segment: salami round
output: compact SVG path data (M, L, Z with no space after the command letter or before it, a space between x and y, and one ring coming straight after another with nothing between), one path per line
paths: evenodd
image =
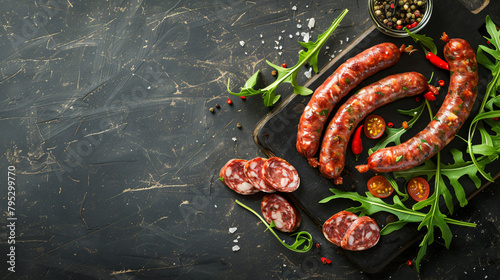
M380 230L376 222L371 218L367 216L363 216L354 221L346 232L341 242L341 248L352 251L360 251L368 249L374 246L378 243L380 236Z
M292 192L299 188L300 183L300 179L297 170L293 166L283 159L276 157L269 158L264 164L262 171L263 177L267 185L272 188L278 191L283 192Z
M359 218L356 214L346 211L341 211L331 217L323 224L323 228L322 230L324 235L327 240L336 245L340 247L341 246L341 242L346 232L354 221L355 221Z
M236 159L232 159L225 164L220 171L220 177L225 185L236 192L240 194L246 195L250 195L259 192L259 190L255 188L249 180L245 175L244 171L244 167L248 160Z
M301 217L299 213L286 199L281 196L277 194L273 194L265 196L261 204L261 210L264 217L267 222L270 223L273 221L276 229L285 232L292 232L296 230L299 226L301 221Z
M262 158L258 157L247 162L244 167L244 173L254 187L261 191L268 193L272 193L277 191L266 184L263 178L262 170L263 166L266 161L267 160Z

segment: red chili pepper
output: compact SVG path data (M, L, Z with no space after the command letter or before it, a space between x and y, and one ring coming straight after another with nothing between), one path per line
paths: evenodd
M449 70L449 66L447 62L443 60L439 57L435 55L431 52L428 52L426 56L426 57L431 63L439 68L450 71Z
M282 66L283 68L287 68L287 64L285 63L283 63Z
M325 257L321 257L321 261L324 265L325 264L327 259Z
M359 126L354 135L353 142L352 140L351 148L352 152L356 155L356 161L360 153L362 153L363 147L362 145L361 134L363 126L362 124L361 126Z
M228 98L226 102L227 104L231 105L232 103L231 99Z
M386 125L388 125L388 127L392 128L394 126L392 122L390 122Z
M333 262L329 259L327 259L326 262L327 264L331 264Z
M439 86L444 86L445 84L444 80L439 80L438 82Z
M436 100L436 98L434 94L433 95L432 91L429 91L424 94L424 98L425 98L430 101L432 101Z

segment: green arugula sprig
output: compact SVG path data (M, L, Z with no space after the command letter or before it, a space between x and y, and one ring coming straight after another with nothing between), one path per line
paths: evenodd
M482 45L479 46L477 52L477 61L482 65L491 71L493 77L488 85L478 113L472 121L469 128L468 135L468 151L475 166L484 178L492 182L494 181L491 175L485 171L485 166L480 164L478 159L476 158L476 154L487 156L492 160L496 160L500 152L499 144L500 134L500 125L496 122L492 121L491 118L500 117L500 110L494 110L494 106L500 107L500 99L498 94L500 91L500 32L489 16L486 16L486 29L491 38L485 37L494 48ZM481 138L481 143L473 146L472 141L476 131L479 131ZM496 135L491 135L483 124L487 124ZM494 60L494 62L489 59L485 53L489 54Z
M420 43L420 44L424 50L428 50L424 53L430 52L434 54L435 55L437 55L437 48L435 44L433 39L425 35L421 35L413 33L408 30L409 29L405 27L403 28L412 39L416 42Z
M291 245L286 244L276 233L272 228L275 227L273 220L269 225L265 219L252 209L247 206L236 199L236 203L249 211L258 217L264 224L280 242L283 246L295 252L303 253L307 252L312 248L313 244L313 239L310 233L306 231L302 231L297 233L292 234L291 236L295 236L296 238L295 242ZM301 247L303 248L298 248Z
M326 203L334 199L343 198L349 199L361 203L361 205L346 209L346 211L357 213L361 216L374 214L380 212L387 212L393 214L398 217L398 221L392 222L383 227L381 231L381 235L387 235L401 228L408 223L415 222L422 222L425 218L427 214L409 208L405 206L398 196L393 196L393 204L388 204L383 200L374 196L368 192L365 193L366 197L363 196L355 192L346 192L331 188L330 191L335 195L324 198L318 202L321 203ZM444 221L449 224L472 227L476 227L476 224L456 220L444 217Z
M259 70L249 78L241 89L239 93L233 92L230 89L230 79L228 79L227 89L230 94L238 96L245 96L262 95L265 106L272 106L280 99L280 95L275 95L275 92L278 86L282 83L289 83L293 86L295 94L302 95L309 95L314 92L306 87L298 86L297 79L298 70L307 62L312 66L314 71L318 74L318 59L319 51L329 37L337 27L349 10L344 9L340 15L335 19L327 31L318 36L317 42L299 42L300 45L307 49L306 51L302 50L299 53L299 61L295 66L288 68L284 68L274 64L266 60L267 64L277 71L277 78L273 83L262 89L253 89L257 83L257 81Z

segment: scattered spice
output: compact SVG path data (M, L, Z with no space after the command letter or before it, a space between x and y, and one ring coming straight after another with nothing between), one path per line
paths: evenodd
M237 123L237 128L241 128L243 126L239 123Z
M220 105L218 104L217 104L214 106L218 109L220 109Z
M386 125L391 128L395 125L391 122L390 122Z
M413 262L411 260L407 260L407 262L406 262L408 266L412 266Z
M210 107L209 111L212 113L215 113L215 111L213 107Z
M282 66L283 68L287 68L287 64L285 63L283 63Z
M246 97L245 96L241 96L240 97L242 100L246 100Z
M439 80L438 82L439 86L444 86L445 84L444 80Z
M405 130L409 128L409 126L407 122L408 121L404 121L402 124L402 126Z
M416 102L420 102L421 100L421 98L419 97L417 97L415 98Z
M271 72L272 76L276 76L277 74L277 72L278 71L274 70Z
M320 246L320 243L316 243L315 247L316 245L316 248L320 248L321 244Z
M228 98L226 102L227 104L232 105L232 100Z

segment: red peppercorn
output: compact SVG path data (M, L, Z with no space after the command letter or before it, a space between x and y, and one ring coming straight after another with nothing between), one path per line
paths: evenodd
M287 68L287 64L285 63L283 63L282 66L283 68Z
M329 259L327 259L326 262L327 264L331 264L332 261Z
M388 125L388 127L392 128L394 126L392 122L390 122L386 125Z
M421 98L419 97L417 97L415 98L416 102L420 102L421 100Z
M320 248L321 244L320 246L320 243L316 243L315 247L316 245L316 248Z
M499 119L499 117L494 117L492 118L494 121L498 121Z
M414 263L410 260L406 260L408 261L406 262L408 266L410 266Z
M410 27L415 28L418 24L418 22L416 21L410 25L412 26Z
M228 98L226 102L227 104L231 105L232 103L231 99Z
M397 29L399 30L403 28L401 25L396 26Z
M390 6L391 9L394 9L395 7L394 3L393 2Z
M406 27L407 29L411 29L412 27L409 23Z
M241 99L245 100L247 98L244 96L240 96Z
M439 80L438 82L439 86L444 86L445 84L444 80Z
M321 261L324 265L325 264L327 259L325 257L321 257Z

